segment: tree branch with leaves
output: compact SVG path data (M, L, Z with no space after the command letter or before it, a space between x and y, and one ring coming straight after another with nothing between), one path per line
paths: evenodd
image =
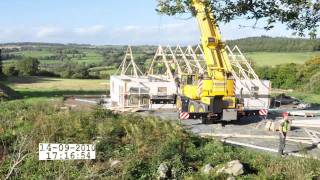
M263 20L264 23L263 28L269 30L273 28L276 22L279 22L286 25L288 29L293 30L294 34L298 34L300 36L304 36L308 35L312 38L315 38L319 30L320 20L320 0L203 0L209 10L211 11L218 22L223 22L227 23L237 18L243 18L256 21L252 27L256 27L257 21ZM189 13L196 14L193 9L192 4L192 0L158 0L158 6L156 10L160 13L172 16L178 14Z

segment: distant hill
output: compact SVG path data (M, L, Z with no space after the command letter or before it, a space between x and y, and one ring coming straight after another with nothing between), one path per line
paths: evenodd
M309 39L298 38L294 38L274 37L263 36L259 37L252 37L234 40L227 41L227 44L232 47L237 44L241 49L242 50L246 52L256 52L260 51L269 52L297 52L316 51L320 51L320 39L311 40Z
M66 44L58 43L53 43L37 42L15 42L13 43L0 43L0 47L12 46L27 47L58 47L56 46L67 47L69 46L74 47L89 47L92 45L88 44L80 44L70 43Z
M34 42L16 42L14 43L1 43L0 46L6 46L10 45L19 46L63 46L66 44L56 43L50 43Z
M227 44L232 47L235 45L238 45L242 51L247 52L301 52L320 51L320 39L313 40L301 38L296 38L274 37L262 36L260 37L251 37L240 39L227 41ZM53 47L64 48L74 48L107 49L117 49L124 50L127 46L117 45L99 45L99 46L87 44L75 44L71 43L67 44L53 43L26 42L21 42L19 43L8 43L0 44L0 48L8 46L18 46L23 49L38 48L49 48ZM134 46L133 49L145 50L152 49L152 50L156 49L156 46L144 45Z

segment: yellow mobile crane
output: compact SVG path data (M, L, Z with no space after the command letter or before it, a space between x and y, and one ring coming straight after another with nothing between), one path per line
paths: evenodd
M232 67L225 49L225 45L222 41L219 31L212 13L202 0L192 0L192 4L196 18L198 22L201 35L201 42L203 49L207 68L207 72L204 74L186 74L181 76L180 91L177 96L176 103L181 112L179 117L182 119L201 119L204 124L216 120L236 120L238 112L242 106L238 101L235 96L234 80L231 74Z

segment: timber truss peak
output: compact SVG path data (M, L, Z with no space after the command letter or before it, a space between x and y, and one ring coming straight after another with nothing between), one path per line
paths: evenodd
M250 80L251 84L252 83L254 82L251 80L255 80L256 83L257 81L260 85L265 86L260 79L253 69L250 63L249 62L240 50L237 45L232 48L232 51L227 45L227 53L228 51L230 61L233 67L234 71L240 79Z
M228 46L226 46L226 50L230 60L232 66L236 76L241 80L252 80L252 79L260 81L259 77L257 75L248 61L237 46L235 46L232 49ZM197 57L197 60L203 69L207 69L206 68L205 64L203 66L204 60L204 53L201 46L199 45L193 50L192 51L192 47L188 47L189 51Z
M157 49L156 53L152 61L148 71L146 74L149 75L161 75L165 74L166 78L167 79L173 81L174 81L174 75L171 71L170 65L173 63L175 64L177 68L176 69L178 75L182 74L182 72L180 64L174 52L170 46L166 46L164 49L160 44ZM160 72L158 67L163 67L162 70L162 72Z
M151 75L161 75L165 74L166 78L170 80L174 80L174 76L171 71L170 68L171 63L175 63L177 68L176 71L176 75L180 76L183 74L196 74L200 73L202 74L206 73L206 65L205 61L203 57L203 51L199 45L195 50L191 45L183 49L179 44L174 48L169 46L161 47L163 46L158 46L156 53L152 61L148 71L146 74ZM164 72L160 72L156 69L160 63L160 66L165 68Z
M194 50L193 48L190 44L186 49L185 51L185 55L187 58L193 70L193 73L197 73L204 74L207 72L207 68L206 63L203 56L203 52L199 44Z
M193 70L191 64L186 55L182 49L179 45L177 45L174 51L174 53L178 62L179 65L183 73L192 74L193 74L194 71Z
M203 74L207 73L207 67L205 59L203 50L201 45L193 46L190 45L184 48L178 45L174 48L168 46L164 46L159 45L148 70L145 75L155 75L164 79L174 81L174 75L171 71L170 65L175 62L176 68L175 75L179 77L183 74ZM253 85L256 83L263 84L253 69L248 61L237 46L233 47L232 49L228 46L226 46L226 50L229 57L232 68L232 74L235 80L236 80L242 84L241 88L242 87L246 88L249 92L254 91L249 88L249 84ZM142 74L140 70L135 63L133 59L132 51L129 45L124 59L119 69L122 75L126 75L128 70L129 66L132 66L131 71L133 71L131 74L136 77ZM128 63L128 57L129 59L130 63ZM246 80L248 81L241 81Z
M246 76L251 79L258 80L260 80L256 73L254 71L251 65L240 50L237 45L235 46L234 46L232 50L228 47L229 55L230 56L234 56L234 58L233 58L236 62L237 63L243 66L243 70L245 74L247 75L243 74L244 78ZM236 63L232 61L230 61L233 63Z
M120 75L130 75L135 77L139 77L139 76L143 75L143 74L139 68L136 64L133 57L131 46L129 45L126 51L125 56L119 68L116 73L117 75L120 71Z
M239 46L234 46L232 49L228 46L226 46L226 50L229 57L230 62L232 66L232 74L236 81L242 83L242 87L246 88L248 91L254 93L252 89L250 89L247 83L251 83L252 86L253 84L258 82L261 85L265 86L259 78L253 69L251 65L247 59L245 57L238 47ZM199 45L198 45L193 52L197 58L197 61L204 70L204 71L201 72L206 72L207 67L206 67L204 59L204 53L201 46ZM247 80L246 82L240 80Z

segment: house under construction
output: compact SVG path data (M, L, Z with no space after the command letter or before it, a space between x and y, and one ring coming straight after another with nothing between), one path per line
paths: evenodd
M173 100L177 90L175 83L173 80L173 75L169 71L165 70L163 75L153 75L155 74L146 75L141 72L139 68L136 64L133 57L130 45L127 49L125 56L117 72L120 72L119 75L115 75L111 76L110 81L110 92L111 108L119 110L132 109L144 110L164 108L173 108L174 101ZM158 56L162 56L157 53L154 60L158 60L165 64L167 68L169 67L168 62L164 59L158 59ZM163 52L158 52L164 54Z
M175 101L173 99L178 93L179 89L175 81L175 77L180 78L182 74L203 74L208 70L205 62L202 48L199 46L188 46L183 48L179 46L173 48L169 46L159 46L152 60L147 72L143 73L135 63L131 47L128 46L125 56L118 70L116 75L111 76L110 81L110 94L111 108L124 110L127 109L146 110L164 108L174 108ZM270 105L269 95L271 90L271 86L270 81L264 80L260 80L245 57L237 46L231 49L227 45L226 49L233 69L232 74L235 79L235 90L237 98L243 99L244 109L248 111L254 111L262 109L268 109ZM170 63L175 63L177 68L174 74L170 69Z

